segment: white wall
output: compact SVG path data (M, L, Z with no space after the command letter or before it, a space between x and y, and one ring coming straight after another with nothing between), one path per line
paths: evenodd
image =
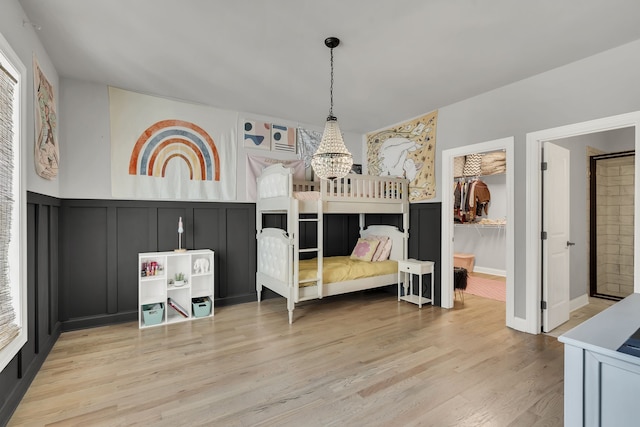
M23 23L27 18L17 0L3 0L0 13L0 31L16 53L27 69L28 74L27 89L27 139L28 143L26 163L27 181L27 190L56 197L60 195L60 178L49 180L40 177L36 174L34 159L35 145L34 112L33 65L33 55L37 58L39 65L53 87L59 124L66 119L60 114L60 88L58 75L38 38L37 30L29 23ZM60 162L61 169L65 160L61 155ZM57 138L60 144L60 131Z
M60 167L61 191L61 198L113 199L111 189L111 161L108 86L101 84L91 83L75 79L61 78L62 95L60 101L62 113L66 119L61 125L61 158L68 160ZM297 155L260 150L245 149L242 140L242 127L244 118L250 118L313 130L323 131L325 117L319 117L317 124L307 125L267 116L239 113L238 128L236 182L236 201L246 202L246 155L253 155L281 159L297 159ZM344 133L345 143L353 155L355 163L362 163L361 135L352 133Z
M525 220L527 213L525 209L526 169L526 133L579 122L640 110L640 87L637 83L640 72L640 40L495 90L439 109L438 118L436 170L440 170L441 150L512 136L515 140L515 294L515 313L517 317L525 318L526 291L525 284L525 263L527 256L525 245ZM441 200L439 194L434 201Z

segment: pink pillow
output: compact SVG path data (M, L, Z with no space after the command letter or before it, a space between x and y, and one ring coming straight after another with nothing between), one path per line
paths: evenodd
M392 248L393 240L389 237L386 242L383 244L381 243L376 251L377 258L376 256L374 256L373 261L383 261L388 259ZM382 249L379 248L382 247Z
M380 242L376 239L370 238L359 238L353 250L350 258L352 259L364 261L371 261L374 254Z

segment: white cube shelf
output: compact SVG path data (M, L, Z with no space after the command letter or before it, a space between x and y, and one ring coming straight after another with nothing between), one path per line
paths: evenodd
M213 316L214 312L214 251L207 249L179 252L175 251L167 252L151 252L138 254L138 274L139 296L138 300L139 314L139 327L143 328ZM192 302L193 298L209 298L211 302L211 313L207 316L194 317ZM153 312L151 317L147 311L147 321L153 318L152 324L145 324L144 308L152 310L160 304L163 304L163 313L160 318L157 312ZM181 284L178 280L178 274L182 274L184 280Z

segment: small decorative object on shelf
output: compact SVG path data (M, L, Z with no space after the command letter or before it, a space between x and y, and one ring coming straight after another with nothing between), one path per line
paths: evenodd
M183 248L182 247L181 243L183 231L183 226L182 217L179 217L178 226L178 241L179 245L178 249L175 249L176 252L184 252L187 250Z
M141 270L141 277L161 275L163 270L162 265L156 261L148 261L142 263Z
M175 275L175 279L173 282L173 286L178 287L182 286L186 283L184 273L176 273Z
M200 258L195 260L195 262L193 266L194 274L199 274L208 273L210 264L208 259L204 258Z

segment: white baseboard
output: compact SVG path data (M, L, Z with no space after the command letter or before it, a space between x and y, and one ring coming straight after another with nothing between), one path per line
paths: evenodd
M506 270L503 270L491 268L486 267L474 266L473 272L477 272L480 273L493 275L502 276L506 277Z
M589 298L587 294L584 294L580 296L571 300L570 301L570 311L573 311L589 304Z

